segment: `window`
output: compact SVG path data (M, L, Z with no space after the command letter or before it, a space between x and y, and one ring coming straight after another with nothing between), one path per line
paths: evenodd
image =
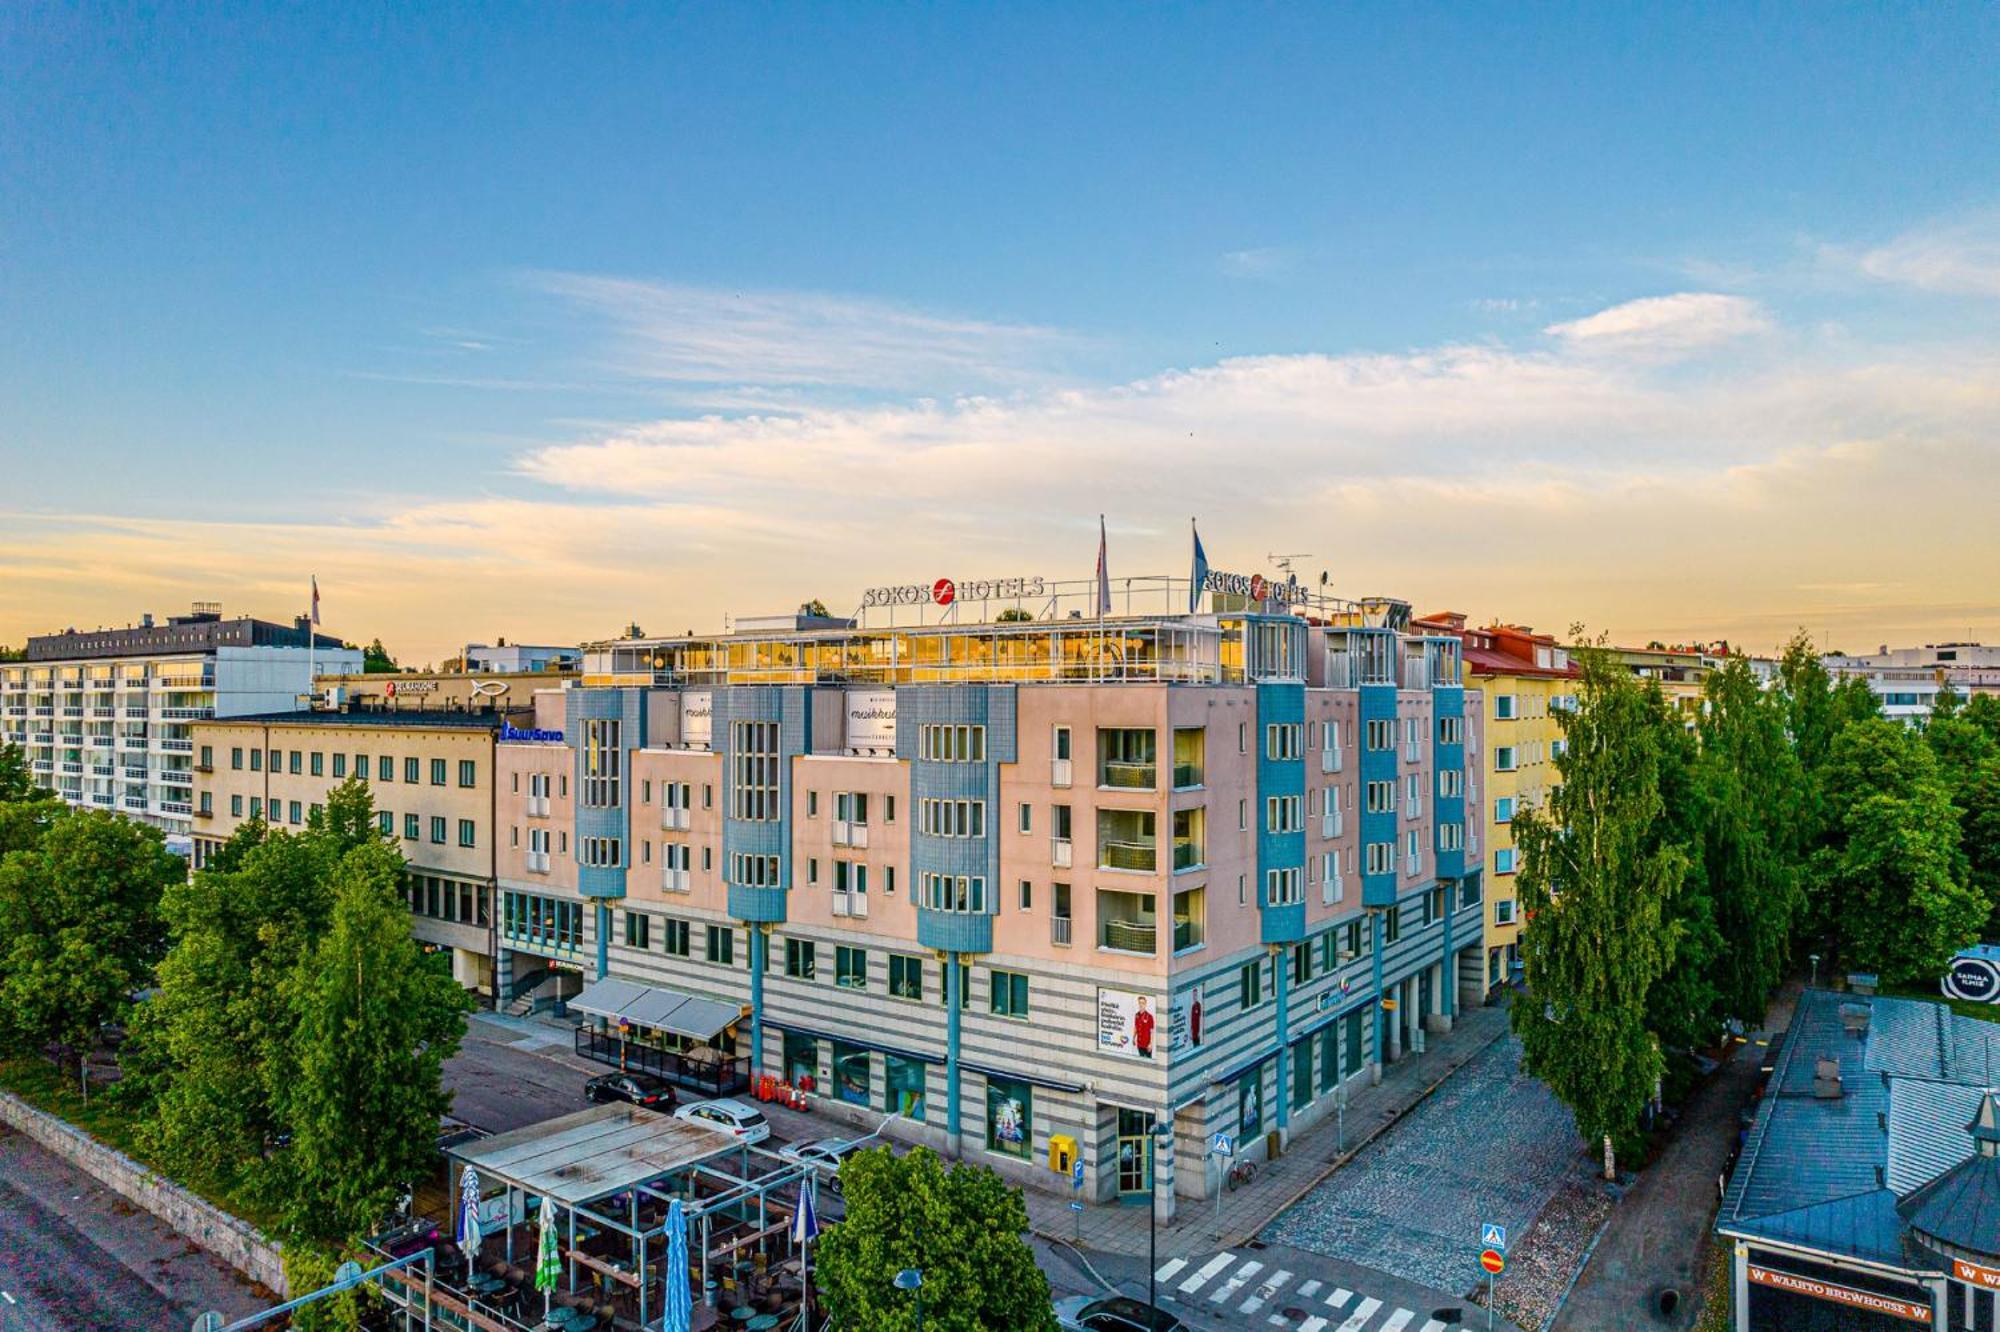
M458 786L462 788L470 788L476 786L476 760L460 760L458 764Z
M1339 1052L1340 1023L1332 1021L1322 1028L1318 1034L1319 1054L1319 1090L1322 1095L1332 1091L1340 1080L1341 1074Z
M1060 762L1067 762L1071 760L1071 729L1067 726L1057 726L1053 728L1052 748L1053 760Z
M1357 919L1348 923L1344 928L1344 936L1343 956L1346 961L1366 957L1372 949L1372 933L1364 921Z
M244 797L240 794L232 794L230 805L230 812L232 817L242 818L244 808Z
M1365 811L1371 813L1394 813L1397 807L1396 785L1394 781L1368 781L1364 786Z
M1424 896L1423 923L1427 925L1433 924L1442 919L1446 911L1447 892L1443 886L1431 888Z
M1313 1075L1313 1042L1311 1036L1295 1040L1290 1047L1289 1069L1291 1076L1291 1108L1297 1110L1308 1104L1312 1098Z
M199 752L199 766L204 770L209 770L213 767L212 746L202 745Z
M419 815L407 812L404 816L404 829L403 834L406 839L415 840L421 838L421 820Z
M927 836L951 838L984 838L984 802L979 800L958 800L925 798L919 800L920 831Z
M629 947L643 950L649 946L650 918L643 913L628 911L624 914L625 942Z
M1239 799L1238 806L1238 823L1239 831L1248 831L1248 819L1247 812L1248 804L1247 799Z
M581 903L508 891L503 895L503 936L554 950L575 950L582 945L583 907Z
M264 814L264 808L262 798L253 797L250 802L250 812L252 818L262 818Z
M302 824L302 803L295 800L288 803L288 822L294 825Z
M1382 916L1383 926L1383 941L1385 946L1396 943L1400 934L1400 906L1391 906L1384 911Z
M730 858L730 883L740 886L759 888L773 888L782 886L780 879L780 856L767 854L733 853Z
M1512 926L1515 922L1515 899L1509 898L1499 898L1494 900L1494 914L1495 924L1501 926Z
M1247 733L1247 723L1239 723L1238 730L1238 749L1240 754L1248 752Z
M709 962L733 966L734 945L734 932L732 927L724 925L710 924L706 927L706 955Z
M713 808L713 785L704 783L702 790L702 808L706 810Z
M1437 772L1437 792L1440 799L1456 798L1463 794L1463 771L1456 768L1443 768Z
M832 1042L832 1055L835 1098L843 1102L865 1107L869 1104L870 1054L866 1049L836 1040Z
M669 955L686 958L690 953L690 926L688 921L669 918L662 922L663 951Z
M345 779L347 771L347 755L343 752L337 752L332 755L332 776L336 779Z
M368 755L357 753L354 757L354 775L359 779L365 782L369 780L371 771Z
M1031 1156L1032 1140L1032 1090L1029 1084L990 1075L987 1079L987 1137L989 1150L1024 1158Z
M231 769L240 770L244 767L244 752L242 747L231 747Z
M896 818L895 795L885 795L883 799L884 809L884 822L889 823L894 823Z
M1297 761L1303 754L1303 727L1299 724L1275 724L1266 727L1266 746L1267 758L1274 761Z
M475 824L473 820L461 819L458 822L458 845L462 848L471 848L476 845L475 836Z
M281 771L283 763L283 751L278 749L270 749L268 757L268 770L273 773Z
M983 876L959 876L926 872L920 876L921 904L928 909L939 911L982 913L986 910Z
M1303 831L1303 801L1301 795L1267 797L1266 829L1270 834L1291 834Z
M1406 872L1415 873L1420 870L1422 861L1419 829L1409 829L1405 837Z
M1157 786L1157 733L1150 729L1120 728L1101 728L1097 731L1099 758L1099 786L1111 788L1152 790Z
M1177 953L1203 946L1205 942L1205 888L1198 887L1175 893L1173 897L1173 950Z
M1495 770L1503 772L1517 770L1516 749L1511 746L1496 747L1493 752Z
M1314 947L1309 941L1303 941L1293 945L1291 957L1293 983L1297 986L1304 986L1312 981L1314 970Z
M1493 821L1497 824L1503 824L1510 823L1514 817L1515 803L1515 797L1509 796L1495 799Z
M920 1001L923 996L923 979L924 963L922 958L892 954L889 959L889 993L896 997Z
M782 816L778 798L780 776L778 723L763 721L745 721L731 723L732 740L730 797L732 818L748 821L775 821Z
M1239 972L1240 1006L1246 1011L1256 1008L1263 1002L1262 983L1262 961L1258 960L1243 964Z
M843 988L862 990L866 989L868 968L866 949L846 946L836 946L836 984Z
M581 804L587 808L612 808L622 804L622 721L614 718L594 718L584 720L582 749L579 755L579 775L582 783ZM442 773L435 776L441 781Z
M1551 759L1561 758L1567 751L1567 741L1562 739L1556 739L1549 742L1548 752Z
M1031 880L1023 879L1018 881L1017 902L1017 910L1027 912L1032 910L1033 887Z
M1395 746L1395 724L1393 720L1385 719L1367 721L1365 731L1366 748L1371 751L1380 751L1393 750Z
M443 845L446 840L447 819L442 816L432 816L430 820L430 841L434 844Z
M1494 852L1494 870L1496 874L1511 874L1516 872L1516 850L1512 848L1500 848Z
M1443 823L1436 826L1437 850L1442 851L1459 851L1463 849L1463 825L1455 823Z
M1370 842L1366 849L1366 873L1372 875L1395 873L1395 843L1391 842Z
M847 845L864 847L868 844L867 833L869 797L867 793L840 792L835 794L835 827L833 833L834 844L838 846Z
M922 759L934 762L984 762L986 729L983 725L924 724L919 727L919 751Z
M996 1015L1025 1018L1029 1015L1028 977L1024 974L995 970L990 973L990 1011Z
M1032 833L1032 805L1023 801L1018 806L1017 820L1018 832L1025 835Z
M303 751L293 750L289 752L289 759L288 772L293 775L301 775L302 769Z
M969 1009L970 1003L971 964L961 963L958 969L957 988L958 1003L961 1010ZM940 985L939 999L940 1005L948 1005L949 997L946 992L946 987L950 982L950 974L947 970L944 977L944 984Z
M392 757L387 755L383 755L378 758L378 769L377 780L386 784L394 781L394 761Z
M787 977L810 981L816 978L816 947L814 941L788 938L785 942L785 957L784 972Z
M1407 812L1410 817L1420 816L1422 809L1422 774L1411 773L1406 778L1406 792Z
M250 751L250 770L255 771L262 771L263 750L259 749Z
M1455 745L1461 743L1462 733L1462 719L1455 716L1440 716L1437 723L1439 743L1443 745Z
M378 811L376 817L378 832L385 836L392 836L394 832L393 821L394 815L388 811Z
M315 777L325 776L325 757L322 751L313 751L310 755L310 774Z
M1509 694L1495 694L1494 699L1494 715L1497 720L1510 720L1515 718L1517 714L1516 703L1516 696Z
M421 779L421 760L416 757L406 757L404 764L404 781L409 784L418 784Z
M1153 811L1098 809L1099 868L1152 872L1157 869L1156 816Z
M1267 905L1274 906L1296 905L1303 902L1303 869L1299 867L1272 869L1267 871Z
M1245 1073L1239 1082L1239 1137L1244 1140L1253 1138L1262 1131L1263 1101L1261 1073L1261 1065Z
M925 1066L921 1061L893 1054L885 1054L885 1098L884 1109L916 1122L924 1122Z
M1176 728L1173 732L1173 785L1176 790L1200 787L1205 782L1205 728Z

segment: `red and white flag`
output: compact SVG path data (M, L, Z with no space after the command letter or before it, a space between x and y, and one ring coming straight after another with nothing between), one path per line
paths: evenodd
M320 598L315 574L311 580L311 604L310 621L312 625L317 626L321 624L320 609Z

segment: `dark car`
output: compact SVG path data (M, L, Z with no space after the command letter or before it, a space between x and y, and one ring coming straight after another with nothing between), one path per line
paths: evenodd
M1173 1314L1140 1300L1120 1296L1090 1301L1087 1297L1072 1297L1055 1303L1058 1325L1067 1331L1082 1332L1187 1332L1187 1326Z
M586 1100L593 1103L621 1101L663 1111L672 1108L674 1101L671 1086L664 1080L648 1074L626 1072L601 1075L586 1082L584 1092Z

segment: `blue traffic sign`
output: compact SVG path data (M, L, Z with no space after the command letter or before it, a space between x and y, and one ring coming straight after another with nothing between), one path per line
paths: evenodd
M1084 1164L1080 1158L1073 1162L1071 1177L1073 1187L1079 1189L1084 1185Z
M1070 1209L1075 1212L1080 1212L1084 1210L1084 1205L1079 1201L1072 1201L1069 1205Z
M1507 1247L1507 1234L1505 1226L1495 1223L1484 1223L1481 1227L1480 1247L1494 1249L1504 1253Z
M1212 1137L1210 1150L1212 1154L1225 1158L1233 1156L1233 1142L1229 1134L1222 1132L1218 1132Z

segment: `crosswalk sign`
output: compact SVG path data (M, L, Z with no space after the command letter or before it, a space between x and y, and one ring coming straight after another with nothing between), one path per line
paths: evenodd
M1230 1136L1224 1132L1218 1132L1213 1137L1211 1143L1211 1151L1214 1155L1226 1158L1233 1156L1233 1143Z
M1507 1247L1507 1236L1505 1226L1494 1223L1483 1223L1481 1229L1480 1248L1485 1249L1492 1249L1504 1252Z

